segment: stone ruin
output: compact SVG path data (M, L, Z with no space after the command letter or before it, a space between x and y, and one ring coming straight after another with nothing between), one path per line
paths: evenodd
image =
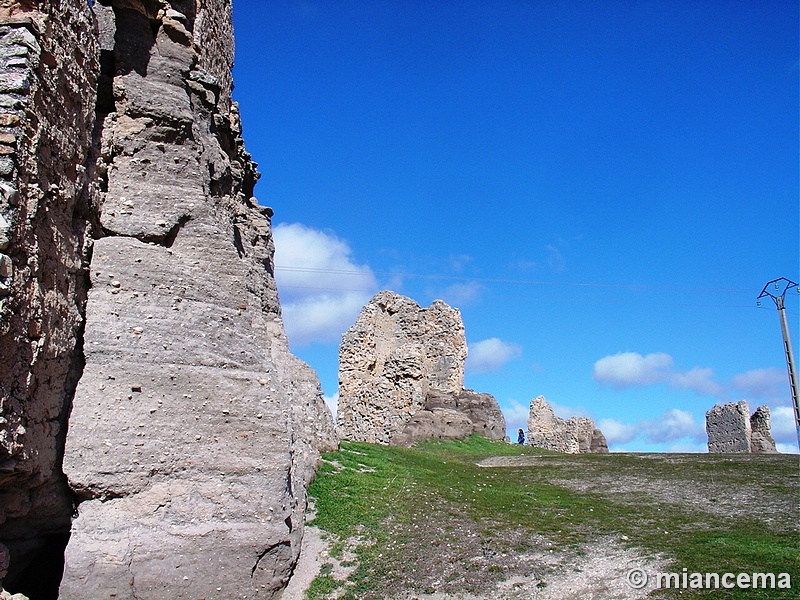
M0 577L5 588L41 600L129 599L270 598L278 594L294 570L303 534L306 492L322 451L336 448L338 441L314 371L288 352L274 277L271 211L254 200L257 167L244 147L238 109L231 99L233 44L230 0L0 0L0 365Z
M339 400L337 417L339 436L347 440L408 446L419 438L463 438L475 432L494 439L505 439L505 422L495 397L464 389L464 363L468 352L463 324L459 311L439 300L423 309L414 300L389 291L382 291L373 297L343 337L339 353Z
M768 405L761 406L750 416L748 402L741 400L737 403L727 403L723 405L716 405L706 413L706 429L708 437L708 453L744 453L767 454L777 453L775 442L771 434L770 411Z
M528 424L528 445L544 449L571 454L584 453L608 453L607 443L603 434L595 425L592 419L585 417L572 417L566 420L556 416L552 408L543 395L531 400Z

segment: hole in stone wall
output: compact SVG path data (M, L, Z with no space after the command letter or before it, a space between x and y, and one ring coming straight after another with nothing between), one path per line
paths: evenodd
M113 91L113 82L115 66L113 51L109 50L100 50L100 74L98 78L96 112L100 115L106 115L116 110Z
M48 536L43 545L32 557L30 561L23 570L15 574L10 573L3 583L6 590L12 594L20 593L32 599L39 600L57 600L65 563L65 551L70 535L69 533Z
M115 45L116 75L124 75L134 71L143 77L146 77L151 54L151 49L155 42L155 35L153 29L153 24L150 19L136 10L128 8L115 8L114 12L115 16L116 30L114 35Z

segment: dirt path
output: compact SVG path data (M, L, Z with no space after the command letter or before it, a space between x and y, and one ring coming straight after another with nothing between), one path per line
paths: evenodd
M304 529L300 555L292 577L284 591L279 596L280 600L304 600L306 592L314 578L320 573L324 558L328 555L328 549L326 544L322 539L320 530L313 526L306 525Z
M651 575L664 569L664 561L657 557L646 557L636 548L624 548L617 540L605 540L585 547L578 556L554 553L520 556L519 560L540 566L547 563L549 570L548 575L515 576L499 583L492 589L483 594L448 593L421 594L412 592L393 596L392 600L513 600L524 598L530 600L643 600L652 589L652 584L640 589L634 589L627 584L627 574L632 570L638 569ZM355 567L341 568L338 561L330 557L328 545L316 527L306 526L300 557L293 577L288 586L280 596L280 600L304 600L306 590L325 564L332 566L332 576L343 581Z

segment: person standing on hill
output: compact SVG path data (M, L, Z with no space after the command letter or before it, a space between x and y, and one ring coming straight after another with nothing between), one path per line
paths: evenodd
M519 429L518 432L518 438L517 443L520 445L524 445L525 441L525 434L523 430L524 429Z

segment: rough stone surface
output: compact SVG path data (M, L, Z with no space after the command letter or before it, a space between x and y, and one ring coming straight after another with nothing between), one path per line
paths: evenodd
M98 55L91 12L85 0L53 0L49 2L0 2L0 252L0 456L0 540L11 553L4 584L12 593L21 582L31 583L31 597L44 597L57 591L59 562L69 529L72 503L61 463L68 408L82 367L81 344L83 310L88 282L85 257L90 225L89 170Z
M768 406L760 406L750 418L748 404L744 399L736 403L727 403L723 405L716 405L706 413L706 427L708 438L708 452L713 453L777 453L775 442L771 435L770 418L770 412Z
M399 445L411 445L416 439L462 439L474 433L480 434L493 439L503 439L505 435L505 421L496 399L489 394L475 392L471 390L463 390L457 394L447 393L431 390L426 397L423 409L416 412L406 424L401 434L392 439L392 443Z
M764 405L757 408L750 419L751 425L751 453L766 454L777 453L775 442L771 434L771 425L770 410L768 406Z
M231 99L232 34L230 0L145 0L0 2L0 360L0 549L8 549L4 588L39 599L56 598L66 598L270 598L287 582L299 552L307 492L321 450L336 448L337 439L314 372L288 352L274 279L270 211L251 197L258 173L243 145L238 109Z
M555 451L573 454L582 453L604 453L608 452L607 444L604 436L589 417L572 417L566 420L555 415L552 408L542 395L531 400L528 424L528 444L532 446Z
M716 405L706 413L706 427L708 438L708 452L713 453L748 453L752 450L750 445L751 433L751 426L748 403L742 400L737 403L728 403L724 405Z
M406 445L421 437L462 438L473 433L480 433L496 439L503 439L505 432L504 418L493 396L464 389L464 363L468 352L463 324L459 311L438 300L425 309L411 299L389 291L381 291L365 306L357 320L345 334L340 347L338 427L340 436L345 439L377 443Z

